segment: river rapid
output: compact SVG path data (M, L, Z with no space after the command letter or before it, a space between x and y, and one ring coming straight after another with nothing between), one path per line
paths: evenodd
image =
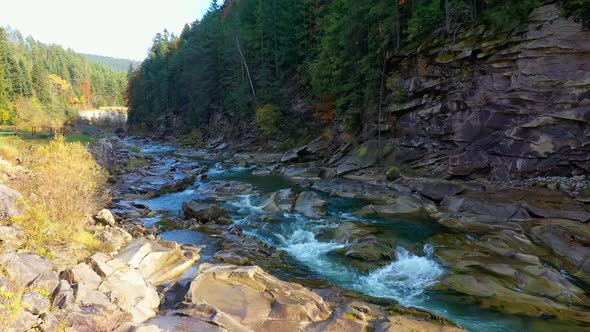
M260 206L270 193L281 189L292 188L297 191L302 190L286 177L270 175L253 175L254 167L240 167L223 163L216 160L199 160L200 164L209 165L208 180L194 182L192 186L184 191L166 194L155 198L135 202L145 204L153 210L164 210L180 216L182 203L190 199L216 203L228 210L234 222L248 234L275 248L286 252L288 261L299 271L303 271L309 280L321 280L336 286L374 297L393 300L405 306L417 307L442 315L470 331L579 331L584 330L561 321L549 321L484 309L473 303L464 303L465 298L452 293L433 290L442 275L448 273L433 253L433 247L429 242L430 237L445 230L434 221L412 221L358 216L352 213L368 203L357 199L342 198L319 193L328 203L326 216L319 218L309 218L298 213L275 214L264 211ZM333 252L349 244L318 239L318 235L325 229L336 227L344 221L367 224L377 228L381 237L389 239L395 243L395 259L389 264L368 270L355 266ZM216 249L217 239L207 234L191 230L174 230L161 233L162 238L183 243L195 244L203 247L202 261L210 261ZM246 195L232 195L216 196L199 191L211 181L234 181L253 185L254 191ZM163 145L140 146L142 153L160 156L175 156L175 148ZM268 271L279 276L289 275L289 271ZM156 222L157 218L143 220L147 227ZM274 218L272 222L263 220L270 215ZM133 141L127 141L130 146L137 143Z

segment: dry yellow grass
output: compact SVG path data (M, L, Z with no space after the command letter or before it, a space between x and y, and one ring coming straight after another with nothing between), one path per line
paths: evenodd
M21 216L12 219L11 223L23 226L29 238L28 247L42 254L47 254L48 247L67 244L73 241L86 245L93 243L87 236L84 229L90 217L106 204L108 197L104 192L107 176L106 172L101 168L82 144L78 143L66 143L63 138L59 137L47 144L36 146L27 153L25 159L25 166L32 171L28 176L19 178L9 184L25 196L21 202L24 212Z

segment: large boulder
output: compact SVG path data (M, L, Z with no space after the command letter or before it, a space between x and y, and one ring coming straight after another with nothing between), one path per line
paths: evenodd
M115 227L107 226L98 226L94 229L96 238L104 244L108 248L112 251L117 251L132 240L132 236L126 231L122 228L114 226Z
M329 317L332 311L320 296L297 284L282 281L268 274L257 266L243 267L228 265L216 265L204 264L200 266L198 275L191 284L187 297L195 306L199 310L214 310L220 326L228 328L266 330L289 330L300 329L314 322L325 320Z
M17 205L17 201L21 196L21 194L13 189L4 185L0 185L0 220L5 219L11 218L21 213L20 209Z
M291 212L295 204L296 196L293 190L289 188L274 192L262 203L261 208L266 211L278 213L279 212Z
M115 259L125 263L131 268L139 270L143 277L152 284L157 285L180 276L184 272L193 266L200 258L199 254L200 249L196 247L181 247L177 242L169 241L152 241L140 238L130 243L129 245L122 249L120 253L115 256Z
M430 219L428 214L421 200L412 196L403 195L393 199L391 204L385 205L377 205L379 204L365 206L360 210L355 213L358 215L364 216L369 215L373 215L391 218L414 220L426 220Z
M298 195L296 202L295 201L294 211L301 213L301 214L310 218L321 218L325 213L324 209L328 202L322 199L317 193L309 191L304 191Z
M13 252L0 255L0 268L7 277L8 277L20 287L29 287L33 286L42 287L45 291L52 292L57 285L58 281L57 274L57 266L50 262L48 258L28 253L17 253Z
M187 219L191 218L195 218L198 222L203 223L215 222L217 220L221 218L229 218L230 216L228 212L223 208L217 205L213 204L207 204L194 200L190 200L182 204L182 210L184 215Z
M110 302L116 303L119 308L131 314L133 322L140 323L148 319L156 316L156 311L160 304L160 300L157 292L154 286L142 276L140 272L128 267L124 267L113 272L102 282L98 290L103 293L108 295Z

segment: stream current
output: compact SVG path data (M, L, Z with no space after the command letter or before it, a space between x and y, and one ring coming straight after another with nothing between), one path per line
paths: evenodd
M473 303L464 303L464 297L428 289L436 284L441 276L448 273L433 254L433 248L428 242L428 238L444 230L434 222L413 222L391 219L356 216L352 213L368 203L357 199L342 198L320 193L329 203L326 216L320 219L311 219L297 213L272 214L276 221L270 222L261 221L270 214L259 207L269 193L286 188L298 188L287 177L268 175L253 175L254 166L246 168L235 166L224 168L219 162L203 160L199 163L209 165L208 180L204 182L197 181L193 186L186 190L136 202L145 204L153 210L165 210L175 214L180 214L182 203L191 199L217 203L229 211L234 222L242 228L246 234L251 235L271 246L287 252L289 260L298 270L304 271L310 280L322 280L336 286L379 298L394 300L402 305L422 308L446 317L470 331L584 331L562 321L549 321L484 309ZM343 220L369 224L379 229L381 236L395 240L399 245L396 249L396 259L389 264L369 271L358 269L339 256L330 253L347 245L342 243L321 241L315 237L323 229L338 226ZM206 234L190 230L175 230L161 233L163 239L203 246L202 261L209 261L216 250L216 239ZM220 200L216 197L199 192L199 187L212 180L235 181L252 184L255 190L250 194L225 196ZM174 155L174 148L162 145L152 145L142 147L143 154ZM147 226L158 220L145 220Z

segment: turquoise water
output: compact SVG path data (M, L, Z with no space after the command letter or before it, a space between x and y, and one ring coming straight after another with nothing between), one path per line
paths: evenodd
M261 219L269 214L258 207L268 193L295 186L286 178L278 176L252 176L252 168L238 168L224 169L212 162L208 179L246 182L252 184L255 189L251 194L234 196L221 204L229 211L235 223L241 226L246 234L252 235L272 246L287 252L294 265L308 274L310 279L318 279L372 296L396 300L402 305L420 307L447 317L470 331L587 331L587 328L579 327L563 322L542 320L483 309L473 303L466 303L464 298L457 294L429 291L429 287L436 284L440 277L447 273L432 254L432 247L426 242L429 237L444 230L433 222L411 222L391 219L358 217L351 214L367 203L359 200L334 197L322 194L330 203L326 217L319 219L311 219L296 213L274 215L276 222L266 222ZM377 228L381 237L392 241L396 246L397 257L392 263L369 271L359 270L339 256L331 254L333 250L343 247L342 243L319 241L316 236L320 230L338 225L344 221L350 221L371 225ZM196 182L193 187L181 192L169 194L141 202L155 209L161 209L179 213L183 202L190 199L211 200L211 196L199 194L198 187L204 183ZM215 251L215 240L208 235L197 232L182 230L162 233L163 238L184 243L193 243L206 246L202 256L209 259Z

